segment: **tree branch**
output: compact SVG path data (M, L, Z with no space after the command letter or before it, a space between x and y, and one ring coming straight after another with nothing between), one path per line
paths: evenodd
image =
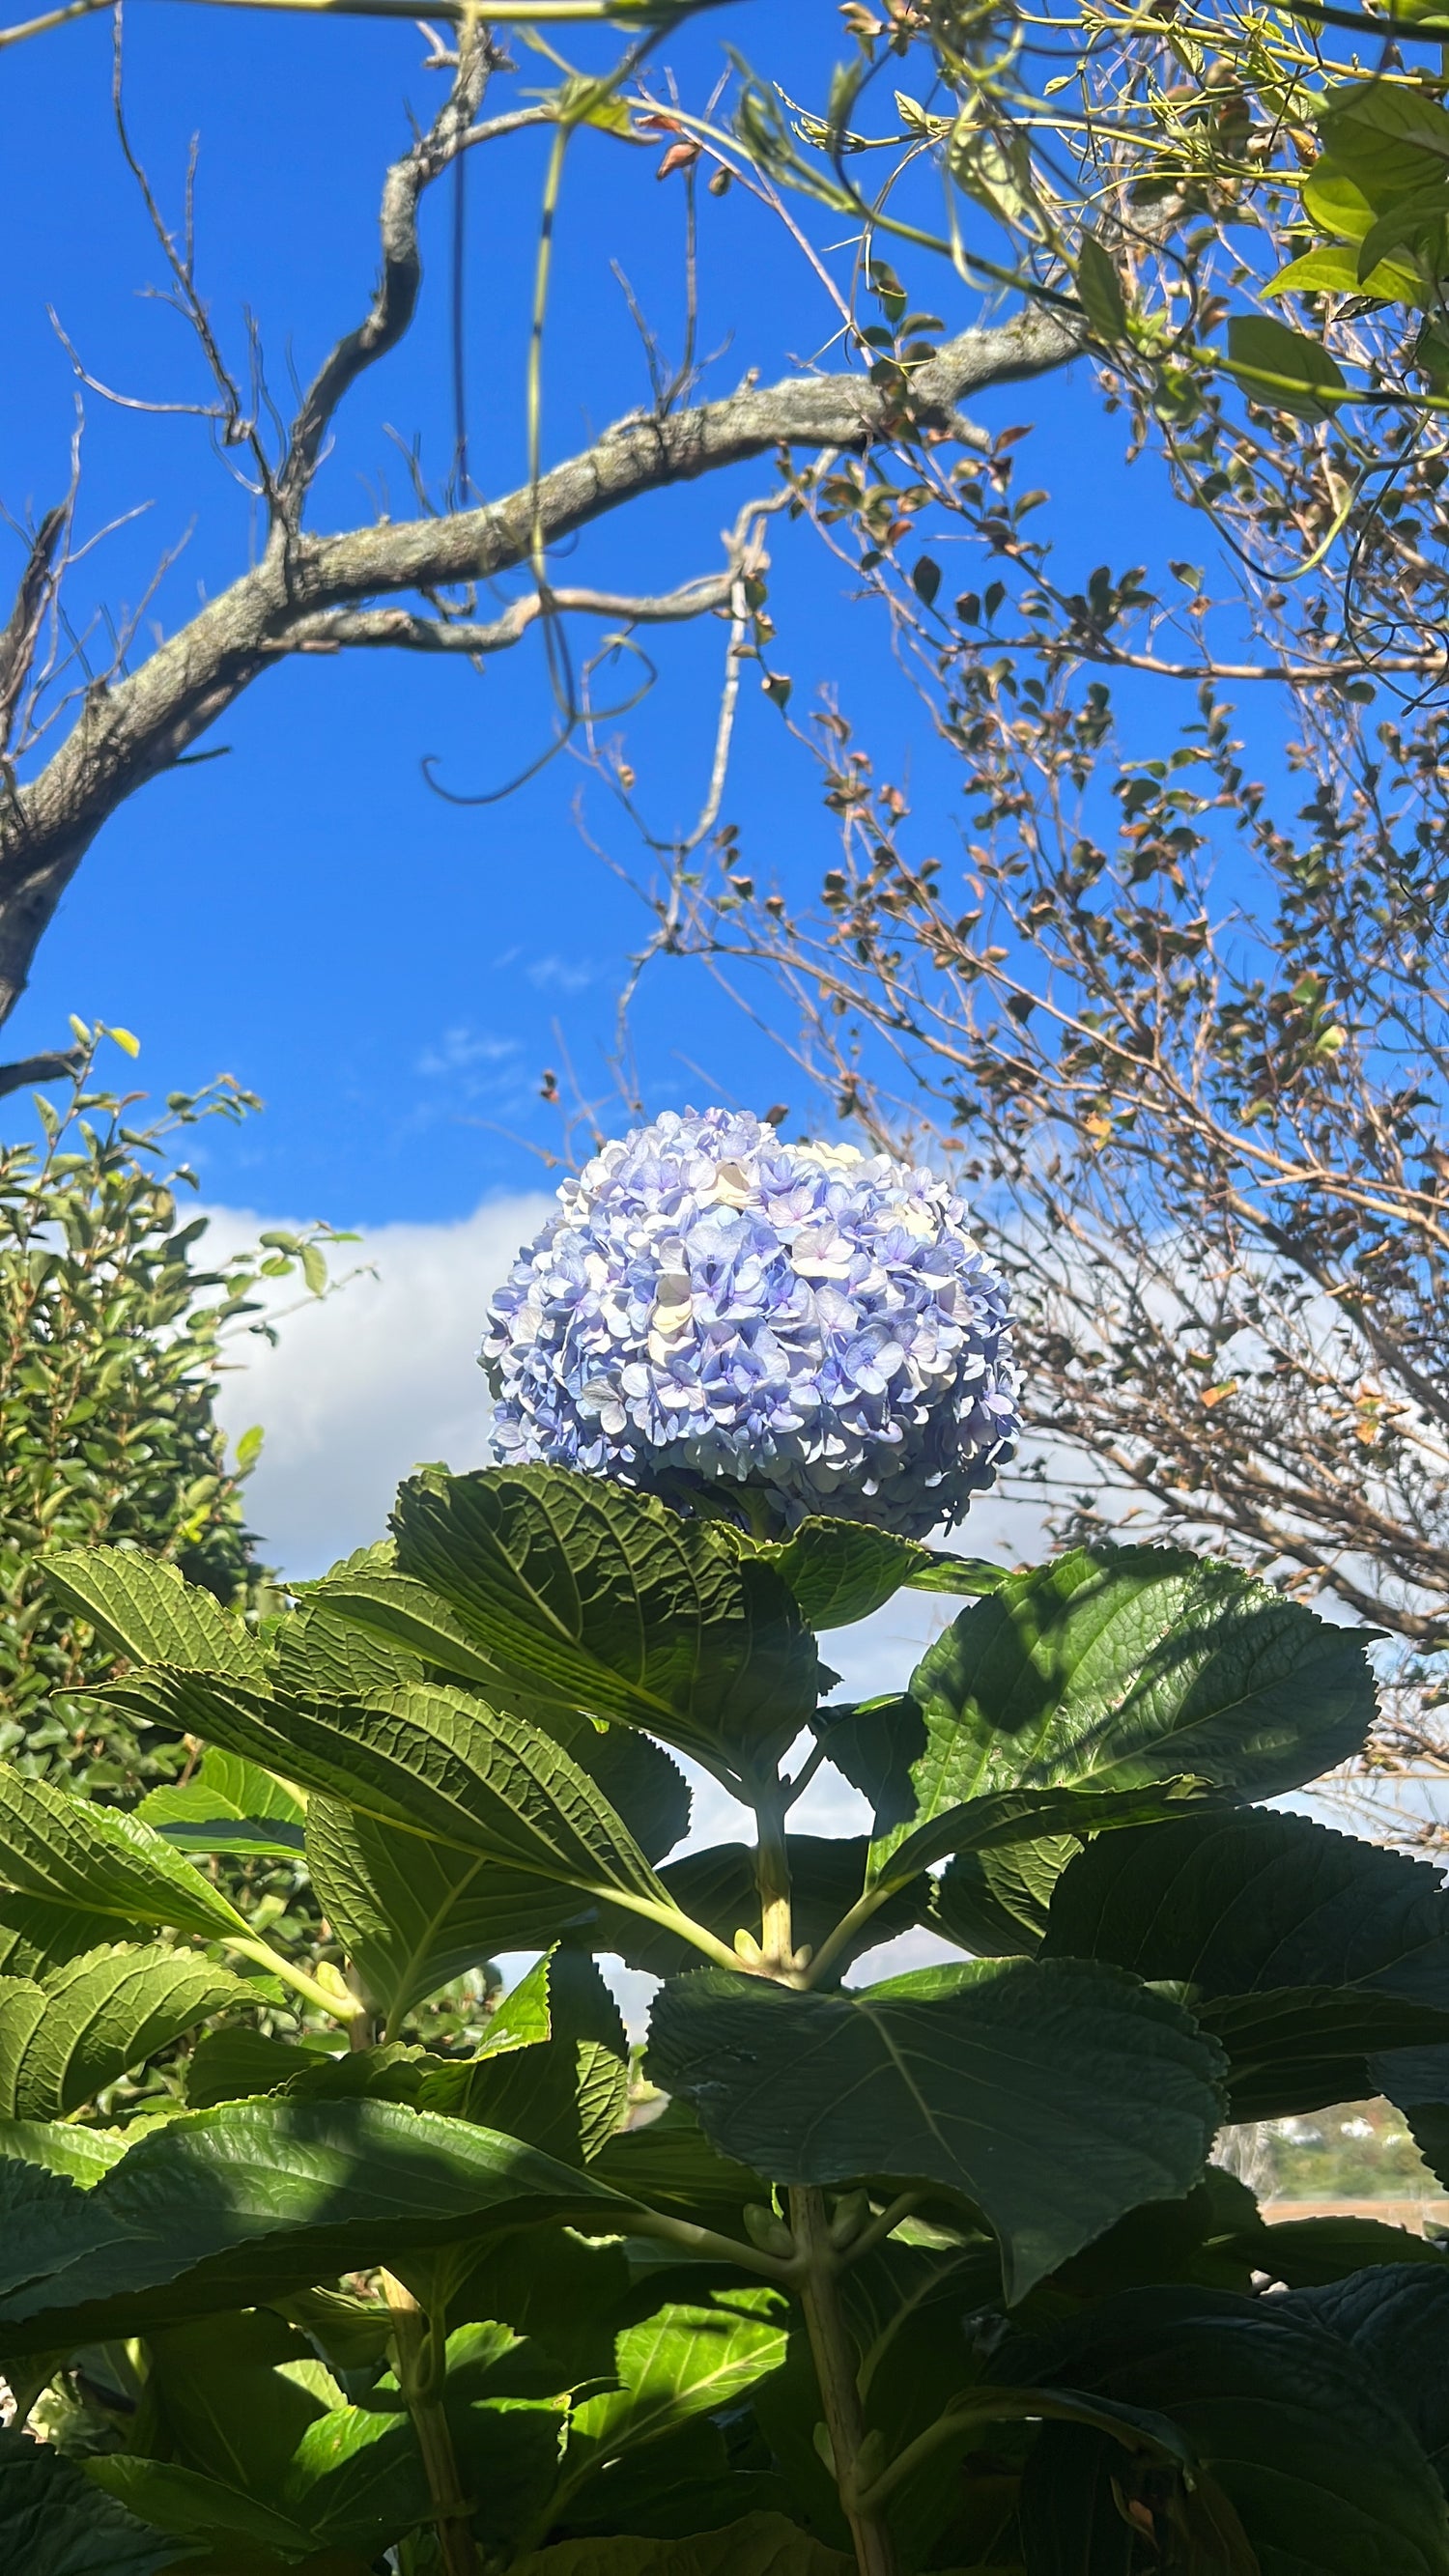
M73 1079L81 1069L84 1060L81 1051L40 1053L0 1067L0 1096L6 1096L20 1089L62 1078Z
M489 77L504 62L484 27L470 22L460 33L456 79L430 131L389 169L384 183L380 214L382 265L371 306L363 322L337 342L307 389L293 423L277 486L278 513L285 530L294 531L319 463L330 422L355 381L399 343L411 325L423 276L416 217L423 192L465 149L533 125L552 122L553 112L547 105L533 106L475 125Z
M49 599L53 596L52 565L71 512L70 499L47 512L33 538L9 620L0 636L0 756L10 746L15 717L33 665L36 646Z
M789 378L764 388L748 379L733 396L668 415L628 415L586 450L500 501L444 518L422 518L329 535L292 532L123 681L97 683L87 691L77 723L48 764L0 809L0 1024L13 1010L55 908L101 825L137 788L174 765L259 675L285 657L306 620L392 593L432 592L498 576L529 560L537 532L546 548L638 497L794 446L812 449L862 448L935 429L952 438L964 434L958 403L973 392L1056 368L1077 354L1081 342L1069 318L1031 310L1003 326L968 331L945 343L913 379L908 415L896 394L855 373ZM314 395L302 407L308 423L317 422L332 396Z
M294 623L282 640L279 650L320 652L359 647L394 648L477 657L510 648L545 613L597 615L632 625L683 621L729 607L735 575L733 570L700 579L668 594L641 597L575 588L531 594L511 604L501 617L491 623L423 617L406 608L333 611Z

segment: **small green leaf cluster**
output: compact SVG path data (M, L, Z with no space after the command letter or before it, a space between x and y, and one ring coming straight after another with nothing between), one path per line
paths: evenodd
M46 1545L128 1544L169 1562L229 1605L253 1603L266 1588L244 1521L243 1482L261 1447L260 1432L247 1433L230 1461L214 1407L229 1338L259 1326L258 1282L298 1273L308 1294L325 1289L324 1231L265 1237L260 1245L209 1265L203 1247L207 1221L177 1204L197 1180L176 1158L176 1138L208 1117L239 1118L257 1104L228 1079L197 1096L173 1094L164 1115L134 1124L138 1099L91 1087L95 1049L109 1035L134 1052L130 1035L77 1025L77 1063L70 1096L60 1109L37 1097L42 1142L0 1147L0 1748L40 1778L71 1778L104 1796L127 1792L179 1765L181 1750L154 1737L146 1755L120 1712L82 1711L75 1694L111 1671L115 1652L84 1619L59 1608L39 1577Z
M282 2576L920 2576L943 2571L1444 2576L1449 2569L1449 2254L1395 2228L1331 2219L1268 2227L1244 2186L1209 2160L1220 2127L1384 2092L1449 2177L1449 1901L1433 1869L1270 1805L1362 1744L1375 1696L1363 1639L1219 1562L1147 1547L1083 1550L1026 1573L951 1561L861 1525L818 1521L771 1545L584 1476L538 1467L416 1476L400 1490L390 1539L343 1562L254 1632L174 1570L123 1548L54 1551L46 1582L126 1663L100 1704L207 1746L194 1775L122 1814L12 1768L0 1775L0 2359L18 2414L0 2445L0 2548L26 2576ZM865 1615L906 1583L966 1598L899 1694L840 1708L816 1634ZM304 1870L326 1928L322 1952L293 1956L232 1906L214 1867L224 1854L279 1857ZM466 2040L419 2019L431 1995L499 1954L538 1954ZM792 1807L823 1764L868 1802L871 1832L833 1840L791 1830ZM739 1841L681 1854L691 1807L681 1756L729 1790L749 1820ZM641 2066L596 1961L603 1954L661 1978ZM868 1954L912 1926L940 1935L942 1963L881 1977Z

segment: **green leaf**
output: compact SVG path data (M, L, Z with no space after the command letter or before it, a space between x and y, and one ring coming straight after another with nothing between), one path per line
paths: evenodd
M399 1568L440 1591L487 1658L495 1684L513 1703L545 1713L562 1709L640 1726L730 1777L778 1757L808 1721L816 1701L817 1654L788 1589L771 1567L722 1546L705 1523L685 1523L655 1500L587 1476L538 1467L409 1480L400 1490L394 1516Z
M468 1637L445 1601L421 1583L397 1572L381 1550L361 1551L312 1588L311 1604L354 1634L364 1655L370 1648L408 1661L410 1648L431 1667L477 1683L495 1679L493 1664ZM571 1709L560 1707L542 1712L547 1729L602 1788L650 1860L657 1860L683 1838L689 1826L690 1793L682 1775L661 1749L628 1725L603 1726Z
M1293 293L1368 295L1386 301L1418 306L1429 300L1424 281L1415 271L1389 260L1380 260L1366 276L1360 277L1360 261L1353 250L1335 245L1315 249L1286 264L1269 282L1262 292L1275 296Z
M308 1868L316 1898L341 1941L370 2004L395 2034L417 2002L500 1953L547 1946L572 1924L591 1921L596 1909L588 1898L571 1896L552 1878L498 1865L491 1857L430 1840L316 1794L310 1802L307 1830Z
M916 1542L864 1523L821 1517L806 1518L787 1541L765 1544L749 1552L776 1570L789 1588L807 1625L816 1632L851 1624L872 1614L908 1583L930 1569L930 1552Z
M1205 1784L1188 1777L1127 1789L1100 1791L1088 1788L1002 1790L943 1807L900 1838L894 1834L871 1844L870 1875L873 1886L896 1889L945 1856L1007 1849L1022 1843L1039 1847L1043 1838L1063 1835L1078 1843L1095 1834L1169 1817L1182 1802L1198 1800Z
M1336 397L1347 392L1346 381L1336 362L1320 344L1265 314L1232 315L1228 325L1228 371L1236 376L1251 400L1313 423L1332 417Z
M515 2560L510 2576L854 2576L854 2562L813 2539L780 2516L770 2513L747 2516L742 2522L689 2539L591 2538L571 2540Z
M909 1811L899 1755L907 1757L917 1815L988 1790L1063 1785L1119 1790L1190 1774L1248 1798L1271 1797L1319 1775L1361 1747L1376 1706L1363 1635L1329 1623L1226 1564L1170 1550L1135 1548L1074 1551L1026 1574L1008 1576L993 1595L964 1612L928 1651L911 1682L924 1733L913 1747L903 1736L891 1777L904 1815Z
M297 2522L237 2490L181 2465L121 2453L89 2458L83 2470L90 2482L132 2513L192 2547L225 2548L228 2544L245 2543L299 2557L311 2552L311 2534Z
M907 1578L908 1588L928 1592L978 1597L996 1590L1008 1579L1010 1569L990 1561L959 1556L946 1551L925 1549L926 1562Z
M183 1784L168 1784L150 1792L135 1811L142 1820L182 1850L293 1858L304 1849L305 1805L287 1785L260 1768L216 1747L208 1747L193 1777Z
M1322 2219L1278 2220L1264 2238L1257 2234L1250 2254L1253 2265L1294 2290L1339 2281L1370 2266L1425 2263L1449 2266L1449 2257L1439 2244L1410 2230L1365 2218L1336 2215Z
M1324 232L1354 243L1362 242L1374 219L1376 208L1357 181L1326 154L1317 161L1303 182L1302 200L1305 211Z
M991 2359L992 2379L1019 2380L1027 2366L1064 2386L1163 2414L1179 2426L1198 2462L1197 2485L1219 2491L1267 2576L1437 2576L1449 2560L1449 2513L1422 2451L1381 2381L1351 2348L1282 2299L1252 2299L1192 2290L1142 2289L1102 2303L1045 2355L1034 2341L1023 2356L1011 2342ZM1045 2425L1030 2456L1021 2511L1029 2536L1044 2524L1070 2535L1073 2555L1031 2555L1042 2574L1112 2567L1116 2512L1109 2479L1123 2474L1125 2455L1118 2446L1077 2428ZM1159 2484L1141 2494L1140 2530L1153 2529L1162 2556L1173 2549L1167 2500ZM1220 2567L1252 2569L1240 2555L1217 2560ZM1215 2563L1187 2554L1188 2566Z
M573 2410L556 2519L575 2506L586 2513L589 2488L628 2455L669 2435L689 2420L735 2406L764 2378L784 2365L788 2336L788 2304L781 2295L765 2288L719 2291L709 2304L666 2304L620 2333L614 2349L618 2386L588 2398Z
M43 1987L23 1980L0 1979L0 2118L44 2121L72 2114L131 2069L138 2067L215 2011L250 2000L247 1984L197 1955L156 1946L94 1953L53 1971Z
M367 1708L258 1692L208 1677L157 1670L111 1688L133 1706L147 1706L181 1731L205 1735L264 1767L284 1770L313 1792L342 1798L365 1813L465 1852L574 1885L659 1900L659 1881L595 1785L555 1740L525 1719L494 1711L475 1698L443 1686L410 1687L389 1695L387 1704Z
M138 1664L163 1663L189 1669L230 1673L242 1679L261 1681L265 1671L259 1643L204 1588L186 1583L174 1567L132 1549L99 1547L92 1549L59 1551L43 1560L47 1585L68 1607L90 1622L115 1648Z
M1061 1834L961 1853L952 1859L934 1886L930 1910L931 1923L946 1937L979 1956L1032 1955L1039 1949L1046 1932L1052 1891L1064 1868L1082 1847L1073 1835Z
M747 2203L767 2201L768 2189L758 2174L722 2155L707 2140L691 2107L681 2099L668 2101L656 2118L613 2135L595 2160L598 2177L626 2197L715 2226L738 2226L740 2212Z
M385 1693L424 1679L423 1660L418 1654L338 1614L321 1591L308 1599L300 1610L278 1622L270 1637L270 1670L275 1686L303 1697L368 1700L380 1689Z
M43 1909L53 1909L57 1918L85 1917L131 1928L162 1926L210 1940L246 1932L246 1924L230 1903L158 1834L137 1818L65 1795L10 1768L0 1768L0 1883L25 1901L33 1920L44 1921Z
M426 2081L421 2097L423 2106L479 2122L570 2163L591 2163L622 2123L628 2100L628 2046L618 2007L589 1955L560 1948L541 1961L497 2015L483 2050L472 2061L454 2062ZM500 2025L521 2002L533 2025L503 2046Z
M480 2127L367 2099L331 2102L279 2100L241 2102L177 2118L133 2144L88 2190L27 2159L23 2125L1 2132L0 2175L0 2346L8 2355L107 2340L242 2302L260 2304L337 2274L459 2243L542 2216L625 2215L627 2207L590 2176Z
M1338 1833L1298 1815L1254 1810L1193 1817L1106 1837L1074 1860L1057 1884L1052 1903L1046 1954L1107 1959L1148 1978L1181 1981L1203 1999L1269 1994L1288 1987L1370 1987L1426 2006L1449 2007L1449 1899L1433 1866Z
M174 2542L134 2518L90 2486L76 2464L17 2430L0 2432L0 2561L17 2576L159 2576L159 2570L174 2566L183 2553Z
M0 1891L0 1973L41 1979L51 1967L103 1945L116 1936L116 1917L80 1908L68 1908L39 1899Z
M1420 184L1449 167L1449 116L1420 87L1392 81L1372 80L1337 87L1329 91L1316 119L1328 153L1367 190L1396 192Z
M1348 2343L1403 2412L1443 2487L1449 2487L1449 2374L1444 2365L1449 2344L1449 2260L1435 2263L1412 2262L1377 2266L1335 2282L1290 2293L1283 2303L1291 2312L1329 2330Z
M953 1987L933 1996L885 1988L850 1998L793 1993L764 1981L710 1969L667 1984L653 2007L649 2065L655 2080L694 2101L706 2133L721 2150L781 2183L824 2184L878 2174L936 2182L981 2208L1000 2241L1007 2294L1013 2301L1133 2206L1186 2192L1198 2175L1221 2116L1218 2052L1179 2008L1126 1979L1082 1962L963 1963L947 1972Z
M190 2056L185 2072L185 2096L188 2109L203 2110L225 2102L269 2094L292 2082L307 2054L298 2044L269 2037L247 2024L233 2024L202 2037Z
M1304 1987L1210 2001L1192 1998L1194 2016L1220 2042L1229 2063L1226 2081L1232 2122L1275 2120L1366 2097L1379 2089L1369 2068L1377 2052L1449 2042L1449 2013L1381 1991Z
M1094 337L1106 348L1118 346L1128 338L1128 309L1116 266L1106 249L1094 235L1086 233L1079 244L1076 277L1078 295Z

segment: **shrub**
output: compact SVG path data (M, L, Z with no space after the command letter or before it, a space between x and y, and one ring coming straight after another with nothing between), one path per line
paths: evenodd
M0 1988L0 2361L48 2448L13 2433L0 2453L0 2539L63 2531L69 2576L443 2570L461 2576L915 2576L928 2569L1444 2576L1449 2256L1398 2229L1330 2219L1266 2228L1247 2189L1208 2161L1217 2127L1385 2090L1445 2173L1449 1903L1430 1867L1262 1805L1351 1753L1373 1712L1363 1641L1222 1564L1149 1548L1085 1552L1009 1576L858 1525L814 1519L774 1543L571 1471L536 1465L409 1480L388 1542L349 1559L256 1634L171 1569L128 1550L57 1550L47 1579L128 1666L100 1704L206 1740L198 1773L124 1817L13 1770L0 1775L0 1905L15 1943ZM865 1615L905 1583L969 1596L897 1698L820 1710L816 1634ZM301 1861L327 1929L306 1959L231 1910L206 1856L241 1851ZM424 1999L494 1952L543 1952L490 2017L423 2046ZM833 1841L789 1832L790 1807L821 1761L868 1795L874 1831ZM678 1857L690 1801L677 1756L710 1772L753 1820L746 1839ZM596 1954L660 1976L641 2084ZM885 1976L866 1954L923 1923L952 1945L948 1963Z
M243 1482L261 1447L260 1431L248 1432L230 1461L214 1411L219 1379L237 1335L271 1331L257 1294L260 1282L301 1270L309 1294L325 1288L324 1228L296 1237L280 1234L208 1266L205 1216L184 1217L178 1201L197 1188L196 1174L175 1158L179 1139L210 1118L240 1119L259 1104L227 1077L197 1096L172 1094L164 1114L133 1124L140 1097L91 1088L101 1029L83 1032L71 1095L59 1109L37 1096L42 1143L0 1147L0 1748L34 1777L69 1777L92 1793L116 1796L174 1769L180 1756L173 1738L142 1747L123 1713L81 1706L77 1694L113 1670L114 1651L85 1619L58 1605L39 1577L44 1545L128 1544L168 1562L229 1607L255 1607L268 1593L244 1519Z

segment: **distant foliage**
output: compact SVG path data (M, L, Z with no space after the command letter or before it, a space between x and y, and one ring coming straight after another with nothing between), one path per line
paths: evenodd
M48 1545L130 1544L168 1561L232 1608L255 1604L267 1581L245 1525L242 1485L261 1448L261 1431L247 1432L230 1461L214 1409L227 1348L238 1332L273 1334L261 1314L258 1284L299 1270L307 1292L320 1295L328 1282L320 1228L303 1237L276 1234L207 1268L200 1259L207 1218L184 1214L178 1196L196 1188L196 1175L175 1158L179 1135L210 1117L238 1120L259 1104L227 1077L197 1095L171 1094L163 1115L137 1127L127 1122L139 1099L90 1087L96 1048L107 1035L132 1053L126 1032L85 1031L70 1101L60 1108L36 1098L45 1142L0 1147L0 1749L31 1774L66 1775L92 1793L117 1794L176 1771L184 1755L176 1740L141 1740L119 1713L79 1711L70 1695L115 1670L114 1650L45 1592L38 1559Z

